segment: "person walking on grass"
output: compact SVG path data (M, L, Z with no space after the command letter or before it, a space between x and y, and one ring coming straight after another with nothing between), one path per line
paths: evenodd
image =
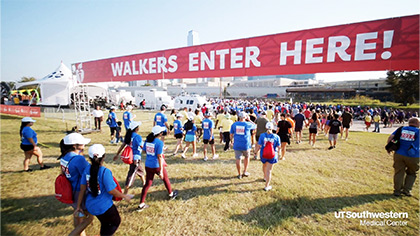
M401 196L402 193L406 196L412 196L411 191L416 179L419 169L419 144L419 123L420 123L418 118L410 118L408 122L408 126L400 128L401 135L399 140L400 144L399 148L394 152L394 196ZM398 129L389 136L388 141L389 142L393 139L396 134Z
M209 112L206 112L204 115L205 119L202 121L203 137L203 141L204 145L203 149L204 157L204 161L208 161L207 152L207 148L208 144L210 144L212 152L212 159L216 159L219 157L216 153L214 135L214 122L210 119L210 115L211 116Z
M233 121L229 118L231 118L230 114L226 114L225 117L225 119L223 119L221 124L223 136L224 142L225 142L224 149L225 152L230 149L231 142L230 135L230 130L233 123Z
M280 160L285 160L286 146L288 144L290 144L289 131L290 128L292 128L292 126L289 121L286 120L286 115L283 113L281 113L280 116L280 120L277 125L277 130L276 132L279 137L280 137L281 143L281 155Z
M319 114L320 113L316 112L314 113L313 113L311 118L309 121L309 144L315 147L316 137L319 127L321 127L321 124L319 120Z
M58 158L60 161L61 170L69 181L72 187L73 198L72 196L73 204L70 205L75 209L79 207L79 211L83 217L79 217L79 215L73 215L73 223L75 228L70 235L86 235L84 229L92 222L93 218L89 214L85 206L85 191L81 191L80 181L82 177L84 170L89 164L83 155L83 152L86 144L90 143L90 139L84 138L81 134L75 133L71 133L63 138L60 142L60 148L61 154ZM77 204L80 197L80 205Z
M297 144L301 143L302 137L302 131L305 120L305 117L302 112L304 110L300 109L299 108L299 112L294 116L295 126L294 130L296 135L296 144Z
M373 132L381 133L380 132L380 125L381 117L379 113L380 112L376 112L373 118L374 124L375 128L374 126L374 130Z
M185 140L186 144L185 146L182 154L181 157L185 159L186 157L185 155L188 150L189 147L192 143L193 151L193 158L197 157L198 155L196 152L196 134L197 128L195 124L194 123L194 119L193 117L189 117L188 121L185 123L183 128L185 132Z
M169 180L168 174L165 167L167 166L163 156L163 149L164 143L159 139L163 134L165 130L164 127L158 126L154 126L151 133L147 137L144 145L143 150L146 154L146 160L145 164L146 174L146 183L143 187L141 195L141 200L137 210L139 212L149 207L149 205L145 204L146 196L149 189L153 182L154 176L157 175L162 179L167 190L169 195L169 199L174 199L179 195L177 190L172 191L171 184Z
M133 184L135 180L136 175L140 177L144 186L145 182L145 172L142 166L141 159L141 155L143 144L142 137L138 133L141 122L132 121L129 126L123 142L113 159L115 162L122 151L126 146L131 146L133 154L133 162L129 166L129 170L127 174L125 185L124 194L127 194L129 189Z
M267 131L266 129L266 125L269 121L267 117L266 116L266 112L261 110L260 115L256 120L256 133L255 131L256 139L257 144L259 139L259 138L261 134L265 133ZM257 156L258 154L257 152L254 156L254 160L257 160Z
M103 112L101 109L102 108L98 105L97 107L96 105L96 109L92 112L92 114L94 118L95 130L97 130L101 131L101 123L103 120L104 113Z
M117 185L114 180L111 170L103 166L105 157L105 148L100 144L95 144L90 147L88 151L91 163L92 164L86 167L83 173L80 183L80 191L76 210L74 211L74 215L81 213L82 198L87 190L86 203L86 207L89 213L96 216L101 224L100 231L100 235L113 235L119 227L121 220L119 213L112 199L114 197L123 199L129 202L132 199L133 195L127 195L122 193L117 190Z
M126 107L126 111L123 114L124 127L125 127L126 132L128 131L130 124L136 116L131 113L133 108L133 106L129 105Z
M247 171L250 158L251 142L251 130L256 128L255 124L251 122L246 112L240 112L238 115L239 120L232 124L230 132L230 137L233 142L233 147L235 154L237 173L238 171L238 179L241 179L243 177L247 177L250 175ZM244 156L244 169L241 175L241 160Z
M272 170L274 166L278 161L278 157L279 155L281 142L280 138L277 134L273 133L274 125L271 121L266 124L266 133L261 134L257 144L253 153L256 155L260 149L260 159L263 164L263 169L262 167L264 178L265 184L264 191L268 191L272 189L272 186L270 185L272 174ZM265 156L263 151L266 146L269 141L272 145L274 156ZM266 147L269 148L269 146Z
M116 108L113 106L112 108L111 106L110 112L108 116L107 123L109 125L110 129L110 139L111 137L110 143L112 144L116 143L115 136L117 130L118 124L117 125L118 120L115 112Z
M23 167L24 171L29 172L33 171L33 169L30 169L29 166L30 160L33 155L37 156L37 161L40 166L40 170L51 168L51 167L44 164L43 161L43 154L40 148L37 146L38 142L37 138L37 134L31 127L36 121L34 120L30 117L24 117L22 120L19 134L20 134L21 139L21 143L20 147L24 152L25 158L23 162Z
M353 126L353 116L350 112L350 108L348 107L347 107L341 116L342 120L343 127L345 135L345 137L344 137L347 142L348 139L349 129L352 124ZM343 139L343 135L341 135L342 140Z
M181 120L183 117L184 116L180 113L177 113L176 115L176 119L173 123L174 131L174 135L177 141L177 142L173 155L174 156L177 154L178 150L183 150L182 144L182 140L184 136L183 131L183 125Z
M338 114L334 114L334 119L329 122L330 129L329 130L329 139L330 147L327 149L330 150L336 147L336 145L338 137L338 133L343 133L343 128L342 123L338 120L339 116Z

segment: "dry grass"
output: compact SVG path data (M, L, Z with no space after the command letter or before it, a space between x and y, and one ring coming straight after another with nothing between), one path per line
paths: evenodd
M216 145L220 155L218 160L202 161L202 144L198 145L200 155L199 159L167 157L169 175L173 188L178 189L180 194L178 200L168 202L165 188L161 180L157 179L150 190L146 200L151 207L140 213L134 211L138 204L141 191L141 182L137 180L131 192L136 195L132 202L119 202L118 208L123 220L116 235L324 235L419 235L419 186L416 180L414 196L410 198L396 198L392 196L392 157L387 155L383 148L388 135L371 133L351 132L349 142L340 141L336 149L327 152L328 142L324 136L318 136L317 148L313 148L307 143L308 131L304 130L304 143L298 145L294 144L288 147L287 160L276 165L273 174L273 191L264 192L263 187L261 165L260 161L251 161L250 168L251 177L236 180L236 172L232 150L223 154L221 144ZM1 115L1 235L64 235L72 230L72 209L54 199L54 181L59 171L57 157L59 153L58 146L60 139L64 137L65 123L55 120L39 118L33 128L37 131L39 140L44 146L45 163L54 166L52 169L30 173L21 173L23 154L19 147L19 131L20 118L11 116ZM334 215L335 211L409 212L408 225L404 227L378 226L361 226L358 219L336 219ZM93 133L85 136L92 138L92 143L104 143L108 153L106 166L111 169L119 181L123 183L129 167L120 161L112 162L111 157L117 150L117 146L109 144L109 132L106 128L102 133ZM140 134L145 137L152 126L151 118L154 114L135 112L143 123ZM99 221L95 219L92 225L88 227L87 234L92 235L99 233ZM169 137L166 142L171 154L175 143L174 137ZM31 163L31 168L39 170L34 157Z

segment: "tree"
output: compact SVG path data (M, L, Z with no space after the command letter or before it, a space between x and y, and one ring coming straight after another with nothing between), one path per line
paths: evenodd
M402 105L412 104L419 100L419 70L412 70L410 71L388 71L387 74L387 81L386 79L387 84L391 86L390 90L394 97L395 101L404 104Z
M33 77L22 77L20 81L19 80L20 83L25 82L35 81L37 79Z

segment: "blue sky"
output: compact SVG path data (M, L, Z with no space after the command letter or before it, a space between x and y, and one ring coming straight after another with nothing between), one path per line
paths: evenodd
M180 47L186 46L188 30L194 30L198 32L202 44L313 28L417 14L420 14L420 0L362 0L342 1L332 0L318 1L304 0L294 1L279 0L241 1L226 0L204 1L194 0L165 1L161 0L147 1L140 0L134 1L120 0L1 0L1 81L16 81L25 76L32 76L40 79L54 70L62 60L68 67L73 63ZM360 76L374 77L385 73L384 72L369 74L339 74L340 78ZM318 78L338 77L337 74L320 74Z

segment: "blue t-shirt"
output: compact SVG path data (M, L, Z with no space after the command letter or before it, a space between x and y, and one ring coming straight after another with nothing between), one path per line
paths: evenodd
M254 129L255 129L255 124L254 124L250 122L244 122L238 121L233 124L232 124L231 128L230 133L233 134L234 140L233 150L243 151L247 151L245 150L251 149L251 135L250 131Z
M111 123L110 127L116 127L118 126L116 120L116 114L114 112L110 112L108 116L111 120Z
M210 119L204 119L202 122L202 128L204 132L203 133L203 140L210 140L214 139L214 135L210 136L211 130L212 129L214 129L214 122Z
M129 129L129 126L131 122L131 120L133 116L129 111L127 111L123 113L123 117L124 125L127 130Z
M182 129L183 131L182 122L179 120L175 120L173 124L174 128L174 134L178 134L183 132Z
M166 115L164 115L164 114L160 112L156 114L154 118L154 121L157 123L155 124L162 127L166 127L165 123L168 121Z
M133 155L141 155L141 152L143 144L142 138L139 134L135 133L132 133L132 144L131 146L133 151Z
M303 125L305 118L303 114L299 113L294 116L295 123L295 127L298 128L302 128L303 126Z
M197 130L197 128L195 124L194 123L192 129L186 131L186 135L195 135L195 133ZM186 130L185 125L184 126L184 130Z
M400 140L400 146L396 153L405 156L410 157L419 158L419 129L415 127L409 126L402 128ZM391 134L395 135L396 131L395 131Z
M260 158L263 158L263 152L266 142L268 142L268 141L273 143L274 150L275 152L275 157L273 158L277 159L278 157L278 147L280 146L281 142L280 137L276 134L274 134L262 133L259 138L258 143L261 147L260 156Z
M90 213L93 215L101 215L105 213L108 209L112 207L113 203L112 199L113 197L109 192L116 188L117 186L113 179L112 172L108 169L102 166L98 169L98 180L99 188L98 194L95 198L92 194L89 184L91 164L85 170L82 177L81 184L87 186L87 195L85 204L88 211Z
M84 156L80 155L77 154L73 152L70 152L60 159L60 162L61 168L70 182L71 183L73 192L75 191L79 191L80 189L80 183L81 177L84 172L85 168L90 165L89 164L86 160Z
M157 155L162 154L163 152L163 143L160 139L156 138L155 138L153 142L145 142L145 143L142 150L146 152L146 157L145 166L149 168L160 168Z
M32 138L36 145L37 143L37 135L35 131L31 128L29 126L25 126L22 130L22 140L21 140L23 145L32 145L32 144L28 139L28 138Z

